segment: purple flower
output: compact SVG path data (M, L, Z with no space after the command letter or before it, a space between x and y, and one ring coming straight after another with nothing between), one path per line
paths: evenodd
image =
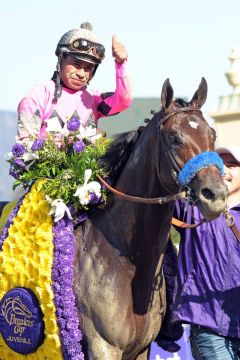
M82 337L78 330L79 329L68 329L70 330L69 333L72 339L73 337L76 341L77 342L81 341Z
M105 177L104 180L110 185L112 185L111 180L109 177ZM102 189L107 190L109 189L102 183L101 185Z
M21 169L24 169L26 165L25 164L23 160L18 158L15 158L13 163L15 164L13 165Z
M66 320L64 318L60 318L59 316L58 321L58 323L60 327L64 329L66 325Z
M66 329L69 330L74 330L76 326L75 323L75 321L69 321L69 319L66 323Z
M71 279L70 279L66 277L60 279L59 277L59 282L61 286L65 287L66 285L66 287L71 286L72 286L72 282Z
M85 147L85 143L81 140L80 140L76 142L75 142L73 146L74 151L77 153L78 153L82 152Z
M58 280L59 276L59 274L58 270L54 269L52 271L52 279L55 280L53 281Z
M88 219L88 215L87 212L83 213L85 212L81 213L80 214L77 218L76 221L76 225L80 225L80 224Z
M74 266L75 247L73 231L74 229L74 222L66 217L55 223L53 228L54 238L54 258L52 272L54 299L57 315L62 347L62 352L64 360L71 360L84 359L84 354L83 354L80 342L82 338L82 333L79 327L78 312L75 303L75 296L73 290Z
M69 210L72 217L74 217L76 214L76 210L72 204L70 205L69 206Z
M63 218L61 219L57 222L56 223L54 227L54 230L56 230L56 234L59 230L62 230L62 228L64 232L64 229L67 225L67 220L66 222L64 218Z
M57 251L57 250L62 254L63 254L66 252L64 251L66 248L68 253L71 249L71 248L70 244L66 243L57 242L55 246L55 250Z
M21 143L18 143L14 144L12 148L12 152L15 157L20 157L24 154L25 150L25 149L24 145L20 144Z
M14 168L14 167L11 166L9 170L9 176L10 174L13 178L18 179L19 178L19 174L18 173Z
M60 263L64 263L68 262L69 257L68 253L66 256L66 254L63 254L59 255L59 261Z
M37 138L32 145L31 149L34 151L38 151L39 150L43 147L45 140L40 138Z
M61 288L60 284L56 282L52 285L54 286L52 287L55 292L59 292Z
M73 118L67 123L67 127L69 131L77 131L79 129L80 125L80 120L79 122L78 118Z
M98 197L95 193L91 193L90 196L90 203L93 204L97 204L99 201L101 197Z
M60 333L62 337L64 344L65 346L66 344L66 346L71 344L71 339L69 335L68 336L68 331L64 330L63 329Z

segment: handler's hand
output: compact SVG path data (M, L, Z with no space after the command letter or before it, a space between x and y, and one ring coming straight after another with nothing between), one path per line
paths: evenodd
M115 61L119 63L123 63L126 59L127 61L128 55L125 46L121 43L118 40L115 34L114 36L113 34L112 39L112 55L115 59Z

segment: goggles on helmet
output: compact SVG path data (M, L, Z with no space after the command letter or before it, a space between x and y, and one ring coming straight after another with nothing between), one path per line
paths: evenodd
M103 45L92 42L86 39L81 38L73 41L73 42L71 45L71 49L74 51L78 51L82 53L86 53L87 54L92 55L100 60L103 60L105 56L105 49Z

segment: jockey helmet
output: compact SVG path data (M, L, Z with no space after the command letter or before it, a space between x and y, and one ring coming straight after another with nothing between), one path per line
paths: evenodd
M66 54L78 59L98 65L101 63L104 58L105 54L105 48L101 43L99 39L92 31L92 26L89 22L85 22L81 24L79 29L74 29L67 32L62 36L57 45L55 53L60 59L63 54Z

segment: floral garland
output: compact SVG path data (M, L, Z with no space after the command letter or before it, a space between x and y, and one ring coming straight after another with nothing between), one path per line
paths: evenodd
M75 305L75 296L73 292L74 266L73 267L75 250L73 228L74 230L74 222L66 217L56 222L53 229L54 237L53 241L54 243L54 256L52 273L54 297L54 303L55 303L62 346L62 352L64 360L84 360L84 355L81 350L80 342L82 339L82 333L79 327L77 309Z
M77 118L72 118L63 132L55 132L54 129L44 137L32 137L14 144L11 152L7 154L8 160L10 164L10 175L15 178L13 188L20 186L25 189L40 179L44 179L43 190L46 196L46 200L51 206L50 215L54 215L54 220L57 221L67 215L69 219L73 219L73 213L76 214L82 211L87 211L94 206L102 206L106 200L106 188L101 186L98 181L97 174L105 177L109 174L99 166L97 159L104 154L111 141L96 133L96 128L88 127L84 127Z
M12 212L6 224L5 224L1 238L1 247L0 258L2 266L0 280L3 285L1 291L1 296L12 287L20 285L24 287L31 288L38 296L40 300L40 304L44 314L46 323L45 333L47 341L42 344L36 353L39 359L53 359L60 360L61 357L58 352L59 345L56 341L59 335L61 339L61 353L64 360L84 360L84 355L81 349L82 332L79 328L79 322L73 289L74 267L74 258L75 250L73 228L74 230L74 222L66 217L53 224L52 236L50 233L49 225L51 226L50 216L46 216L49 206L44 199L44 194L41 190L42 185L38 183L34 186L26 196L19 200L17 205ZM21 235L27 223L30 229L36 222L40 222L42 229L31 233L31 235L24 233L25 238L27 235L27 241ZM20 281L8 271L9 264L12 264L13 269L19 269L30 276L25 276ZM35 270L41 267L43 267L41 276L48 274L48 281L39 284L39 278L33 281ZM47 252L49 259L53 258L52 267L48 260L48 269L40 265L42 255ZM4 353L7 357L14 356L13 359L17 360L23 357L18 355L8 348L2 343ZM31 247L33 253L33 257L39 260L33 265L34 269L25 267L29 260L28 255ZM47 297L46 294L49 294L48 283L52 279L52 289L54 296ZM48 323L54 321L54 314L56 312L59 331L55 325L54 327ZM19 253L16 259L13 258L13 253L8 250L10 248ZM81 214L78 219L79 222L86 220L86 214ZM35 359L34 355L30 354L26 357ZM32 220L29 222L29 214L31 213ZM49 308L53 308L53 312L49 313ZM42 232L43 228L45 230L44 237ZM51 305L52 297L54 304ZM0 357L3 355L0 350ZM52 342L55 336L55 342ZM1 346L2 339L0 339ZM24 257L27 261L23 260Z
M24 198L18 204L11 214L11 218L4 227L4 231L1 238L2 244L2 248L0 252L0 300L10 290L16 287L30 288L38 298L42 312L44 316L45 330L45 340L39 347L35 353L26 355L29 360L40 359L50 359L62 360L62 353L56 314L56 308L54 304L54 293L50 285L52 281L53 249L53 222L51 216L48 216L49 209L49 205L44 198L44 194L41 190L41 184L35 184ZM23 358L23 355L17 353L8 347L0 335L0 358L19 360Z

